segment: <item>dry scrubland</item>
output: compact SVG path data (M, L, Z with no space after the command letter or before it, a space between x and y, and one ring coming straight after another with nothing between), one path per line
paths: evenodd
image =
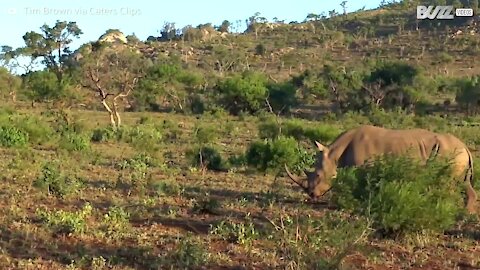
M121 140L101 141L97 129L108 130L108 119L105 113L79 110L73 110L64 115L53 114L44 108L14 110L5 105L1 115L2 126L16 126L30 134L29 141L25 146L19 136L2 136L2 172L0 200L0 267L4 269L266 269L276 268L361 269L443 269L480 267L480 251L478 247L480 224L475 217L462 217L444 234L410 233L400 237L383 237L375 233L363 219L338 210L326 201L311 203L305 200L305 196L284 177L275 178L275 174L262 174L233 161L227 171L202 170L192 165L187 153L202 141L218 150L224 159L243 154L251 142L259 138L258 126L272 117L233 116L205 114L199 117L162 113L124 113L125 134ZM378 113L375 118L350 114L342 118L315 122L300 121L306 126L319 128L319 133L330 139L340 130L371 121L388 126L392 119L403 119L396 126L412 127L416 125L434 130L448 130L463 139L474 149L480 144L480 127L467 125L455 126L458 120L435 117L421 118L403 114L389 115ZM302 141L309 151L314 151L308 141ZM199 136L198 128L211 131ZM5 142L18 142L7 147Z
M434 21L414 21L412 1L406 4L390 4L376 10L325 16L310 14L304 23L266 22L258 13L249 18L247 32L239 34L228 33L229 24L224 22L217 30L209 24L183 28L181 34L168 22L161 31L161 37L149 37L145 42L111 29L97 42L85 44L74 52L47 49L58 42L68 49L69 41L61 38L81 36L80 26L73 22L59 22L24 36L28 46L17 49L2 47L0 63L10 69L19 55L37 56L47 48L46 69L21 76L12 76L7 69L0 69L0 171L0 269L480 269L480 220L462 211L462 191L445 177L447 166L434 163L425 169L402 159L380 161L370 168L341 171L332 191L319 202L310 202L302 191L285 177L282 167L285 162L298 174L304 169L310 169L315 155L313 140L328 144L342 131L364 124L395 128L421 128L454 134L466 143L475 157L475 188L480 191L480 79L479 74L480 30L478 21L454 20L438 24ZM102 94L112 109L118 107L123 123L115 132L100 98ZM126 100L113 100L114 95L127 96Z

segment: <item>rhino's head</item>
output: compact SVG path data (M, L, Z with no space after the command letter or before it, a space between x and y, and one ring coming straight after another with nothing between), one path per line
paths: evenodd
M315 170L312 172L304 171L306 175L306 179L300 179L295 176L291 173L285 164L285 169L288 175L291 179L293 181L305 190L305 191L312 199L316 199L324 195L331 187L331 179L336 177L337 167L334 161L329 158L329 149L321 144L319 142L315 141L316 146L320 152L318 153L315 165Z

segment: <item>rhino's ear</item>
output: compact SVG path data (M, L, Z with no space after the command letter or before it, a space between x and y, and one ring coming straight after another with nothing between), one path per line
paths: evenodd
M328 148L317 141L315 141L315 143L319 151L326 153L328 152Z

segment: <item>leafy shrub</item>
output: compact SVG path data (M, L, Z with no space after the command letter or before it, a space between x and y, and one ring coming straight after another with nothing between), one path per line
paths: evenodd
M218 90L222 96L219 104L223 106L232 114L237 115L241 112L255 113L256 112L265 106L265 99L267 96L268 90L266 86L267 81L263 74L250 72L246 72L241 75L236 75L219 82L218 85Z
M176 196L180 195L183 191L181 187L177 182L169 180L165 180L163 181L158 181L150 182L149 185L149 190L151 190L158 196Z
M26 145L29 141L29 137L27 133L23 131L22 131L15 127L10 125L5 125L0 127L0 145L6 147L21 147Z
M451 168L448 164L439 160L431 160L426 167L419 162L407 157L398 157L386 156L375 160L371 165L348 169L340 170L332 186L333 194L333 201L340 207L371 218L376 228L389 235L413 232L422 230L439 231L449 228L455 221L456 216L461 208L461 194L458 190L458 184L451 180L450 173Z
M108 236L112 237L116 236L120 236L126 232L130 225L129 220L131 215L122 208L118 207L111 207L108 212L104 215L101 228Z
M339 212L329 212L321 218L313 218L304 214L284 215L272 221L273 229L267 237L273 242L278 254L282 256L282 260L285 264L285 269L287 265L295 265L299 269L349 269L348 265L342 265L345 257L354 252L362 250L362 246L369 235L369 224L363 219L356 218L351 216L346 216Z
M144 191L148 183L149 169L155 165L152 158L147 155L142 153L133 157L129 159L126 159L116 164L117 169L121 170L121 174L119 176L117 184L121 184L122 183L130 185L133 189L140 192Z
M63 234L67 234L76 233L81 234L85 232L87 228L87 224L86 219L91 215L93 207L88 203L86 203L83 208L83 209L75 212L71 212L60 210L52 212L40 209L36 209L36 214L47 226L52 228L55 233Z
M186 152L186 154L192 165L197 167L204 168L215 171L222 171L226 170L226 165L217 149L209 146L204 146L202 147L197 147Z
M192 211L195 213L206 214L218 214L217 210L221 207L221 203L216 199L212 198L209 197L209 194L205 194L205 198L202 199L198 201L195 201Z
M213 235L219 235L222 239L230 242L248 246L252 244L252 242L258 238L259 234L258 230L256 229L249 216L247 216L246 222L235 222L227 220L223 220L215 226L211 226L209 233Z
M228 163L230 166L237 167L242 167L248 164L247 163L246 157L244 154L240 154L238 155L234 155L229 157L228 159Z
M370 122L374 125L389 128L410 128L416 126L413 115L409 114L405 111L399 108L390 112L385 111L384 109L378 108L373 108L366 114Z
M44 71L37 71L31 72L27 74L24 81L26 88L25 87L27 97L34 101L41 101L52 100L57 99L61 97L65 94L65 85L59 85L57 79L56 75L50 71L46 70Z
M288 137L282 137L282 136L275 140L257 141L252 143L247 150L246 155L247 164L261 171L274 172L278 172L283 169L284 164L286 164L296 172L299 172L313 165L314 160L314 156L301 147L295 139Z
M200 144L205 144L213 142L217 137L217 133L216 129L212 126L206 125L201 126L195 127L194 135L196 139L196 142Z
M60 167L58 163L52 162L48 162L43 165L41 172L41 176L34 181L33 184L34 187L38 188L58 197L63 197L75 191L79 188L81 183L73 177L66 176L60 172Z
M125 141L130 144L136 149L140 151L154 152L158 150L159 146L159 142L160 144L162 139L162 134L159 128L152 126L138 126L128 130L127 135Z
M295 106L298 102L296 98L296 89L292 83L288 82L286 83L282 83L270 84L268 87L268 98L270 105L275 113L281 112L286 113L290 111L291 107Z
M37 117L30 115L15 115L10 118L10 122L17 128L22 131L28 134L28 139L30 143L36 144L40 144L48 142L53 135L54 132L52 128L48 123Z
M333 141L342 131L337 127L329 124L315 125L315 126L309 123L297 120L290 120L283 123L279 124L272 120L268 120L262 122L258 125L259 135L262 139L268 138L269 139L273 139L281 135L292 137L298 140L308 140L312 142L314 141L329 142Z
M116 138L116 132L112 127L108 127L106 128L98 128L93 130L91 138L91 141L96 142L107 142L112 140Z
M190 111L194 114L203 114L206 110L207 108L206 103L207 103L204 97L200 95L196 94L197 95L193 95L190 100Z
M186 236L188 237L182 239L176 249L172 252L171 256L177 264L183 267L188 268L205 265L208 260L208 253L206 249L205 250L205 245L197 240L190 236Z
M69 131L70 132L63 132L60 139L59 147L68 151L82 151L90 149L90 141L88 137L84 135Z

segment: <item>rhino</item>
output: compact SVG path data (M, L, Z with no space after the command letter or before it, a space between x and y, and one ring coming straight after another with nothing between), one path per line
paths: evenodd
M331 182L336 176L338 168L353 167L362 165L376 156L387 154L396 155L407 155L425 162L432 156L452 157L452 177L457 178L464 177L467 198L465 207L469 213L476 213L477 194L472 186L473 176L473 159L471 153L466 145L453 135L436 133L423 129L410 129L404 130L390 129L369 125L363 125L356 128L343 132L327 147L315 140L315 144L319 151L314 165L315 169L313 172L305 171L306 179L301 179L291 173L286 164L285 169L290 179L304 189L307 194L314 200L324 195L331 187Z

